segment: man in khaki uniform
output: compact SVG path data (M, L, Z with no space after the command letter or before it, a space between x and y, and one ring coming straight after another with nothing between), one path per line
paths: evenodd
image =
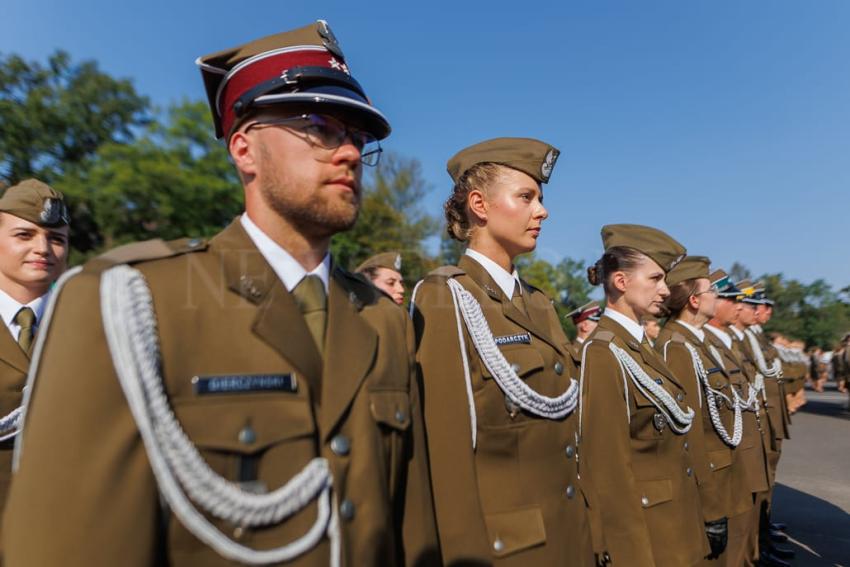
M402 258L399 252L386 252L369 257L355 269L355 273L363 274L371 281L373 285L386 294L398 305L402 305L404 301L404 295L405 289L403 276L401 272L402 266Z
M412 359L413 329L406 314L371 286L335 266L327 252L330 236L353 225L360 205L362 163L374 163L390 126L352 77L331 29L322 21L294 31L267 37L199 59L219 137L224 135L245 189L246 212L211 240L153 241L118 249L91 262L65 282L37 348L33 398L27 408L20 458L5 519L4 542L9 566L55 565L95 567L261 565L422 565L437 557L418 391Z
M62 195L44 183L33 179L29 179L7 189L0 198L0 316L7 332L0 329L0 425L0 512L5 505L11 475L13 442L18 431L22 392L29 367L34 335L41 322L51 287L65 269L68 250L69 216Z
M570 317L577 330L577 334L575 340L568 345L570 352L577 366L580 366L581 354L583 348L583 344L596 328L602 313L602 309L596 301L591 301L565 315Z

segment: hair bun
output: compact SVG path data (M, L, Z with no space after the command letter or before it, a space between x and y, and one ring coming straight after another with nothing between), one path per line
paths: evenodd
M587 268L587 278L590 284L594 286L600 285L601 283L598 263Z

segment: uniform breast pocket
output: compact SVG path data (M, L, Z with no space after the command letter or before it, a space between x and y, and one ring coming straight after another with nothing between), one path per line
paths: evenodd
M184 430L212 469L224 478L244 484L246 489L258 491L273 490L284 484L318 454L314 420L308 400L274 393L174 400L175 412Z
M636 439L657 441L663 438L664 432L668 426L666 417L661 413L650 399L635 389L631 389L630 394L633 399L633 409L630 422L631 436Z
M383 441L383 457L384 470L391 487L395 488L404 466L404 457L405 441L411 421L410 400L408 393L404 391L372 391L369 395L371 413L380 430Z
M525 380L534 373L544 368L545 362L542 353L532 346L519 345L513 346L502 347L501 352L516 374ZM489 368L482 362L482 374L485 379L492 379L493 375Z

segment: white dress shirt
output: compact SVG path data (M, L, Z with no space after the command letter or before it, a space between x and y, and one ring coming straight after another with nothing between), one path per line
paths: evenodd
M503 292L507 298L512 299L515 286L515 282L519 283L519 276L515 268L512 274L508 272L492 260L483 254L467 247L465 254L479 263L489 274ZM520 293L522 293L522 283L519 284Z
M642 325L610 307L608 307L603 311L603 316L609 317L622 326L636 339L638 343L642 342L644 335L644 329Z
M705 340L705 336L703 330L697 328L692 325L681 320L677 320L677 322L690 331L702 342L706 341Z
M326 254L321 263L315 268L309 272L283 248L269 237L245 214L241 215L240 222L248 235L290 293L306 275L317 275L323 283L326 293L328 292L330 269L330 254Z
M0 289L0 316L16 343L19 338L21 327L13 321L19 310L25 307L32 309L35 315L35 322L33 328L33 334L37 329L39 323L40 323L50 292L34 300L27 304L21 304L6 293Z

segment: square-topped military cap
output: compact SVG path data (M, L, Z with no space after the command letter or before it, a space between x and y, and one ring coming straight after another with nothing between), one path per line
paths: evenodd
M313 24L295 30L261 38L236 47L200 57L196 61L202 72L209 104L214 118L217 137L229 136L250 112L259 108L282 105L299 111L324 112L332 113L381 139L389 135L391 128L383 114L372 105L364 90L352 75L341 48L327 22L320 20Z
M656 262L665 272L669 271L685 258L686 250L680 243L661 230L646 226L631 224L614 224L603 226L601 232L604 249L608 250L615 247L625 247L634 249L646 255Z
M567 314L572 320L575 325L585 320L599 321L601 315L602 309L597 302L591 301Z
M493 163L506 166L525 173L532 177L539 183L547 183L550 177L556 161L559 155L559 150L544 142L530 138L516 138L504 137L484 141L465 148L453 156L447 163L447 171L456 184L463 174L475 165L482 163Z
M723 269L715 269L709 276L712 285L718 292L718 296L729 299L734 299L741 295L741 291L735 286L730 277Z
M354 271L358 273L370 268L384 268L394 270L400 273L402 266L402 261L401 254L397 252L386 252L377 254L367 259L358 266Z
M27 179L6 189L0 200L0 211L13 215L43 227L54 228L68 225L70 221L70 216L62 194L43 182L33 179Z
M704 278L709 280L709 272L710 258L703 256L694 256L688 255L682 261L669 271L666 277L667 286L671 286L687 280Z

